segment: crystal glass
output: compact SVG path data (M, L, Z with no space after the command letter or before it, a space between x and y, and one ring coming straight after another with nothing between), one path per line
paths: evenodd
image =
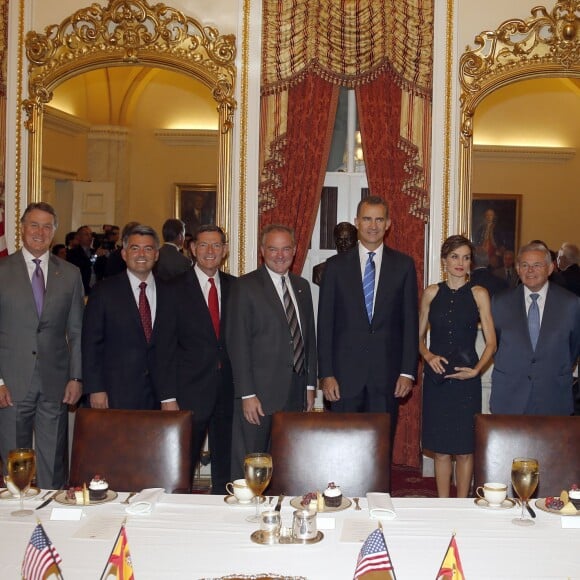
M261 499L261 495L268 485L272 476L273 468L272 458L270 454L266 453L253 453L245 456L244 464L245 476L248 485L255 495L254 499L256 507L255 515L247 517L247 521L256 522L260 522L259 506Z
M521 516L512 520L515 525L526 526L534 525L534 521L530 518L526 516L526 507L529 499L535 491L539 480L539 465L538 460L531 458L515 458L512 463L511 477L513 487L521 501Z
M24 510L23 501L24 497L29 489L36 470L36 459L34 450L27 448L20 448L9 451L7 462L7 467L8 475L12 484L18 489L19 493L20 509L11 513L11 515L20 516L33 515L33 510Z

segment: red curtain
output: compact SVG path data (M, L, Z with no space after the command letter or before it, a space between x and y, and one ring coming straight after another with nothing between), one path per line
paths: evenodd
M285 135L273 142L271 146L276 152L265 165L265 173L270 177L261 184L261 193L265 198L273 194L276 199L275 207L262 211L260 221L261 226L272 223L281 223L295 228L297 244L297 251L292 270L297 273L301 272L306 258L321 195L336 113L339 88L312 73L307 73L303 79L288 89L287 128Z
M413 199L404 193L406 183L413 179L415 153L411 144L403 140L400 136L402 92L392 72L386 71L371 82L356 87L357 102L366 169L371 195L378 195L388 201L392 223L387 240L388 245L411 256L416 264L419 291L423 288L424 256L424 221L410 214ZM411 396L401 405L393 453L393 463L420 467L421 391L419 385L413 391Z

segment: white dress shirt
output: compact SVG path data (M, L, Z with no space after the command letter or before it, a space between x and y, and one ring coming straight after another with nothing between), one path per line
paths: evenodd
M524 284L524 294L526 310L527 315L532 302L530 295L533 293L539 294L537 301L539 311L540 321L540 326L542 321L546 300L549 283L550 282L546 282L542 288L536 292L533 292L526 286Z
M145 291L150 307L152 326L154 325L156 312L156 290L155 279L151 271L144 282L147 284ZM131 286L137 307L139 306L140 285L142 281L128 270L127 271L127 275Z

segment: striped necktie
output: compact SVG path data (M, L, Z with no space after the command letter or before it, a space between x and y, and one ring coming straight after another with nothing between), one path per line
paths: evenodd
M366 307L369 323L372 321L374 296L375 280L375 275L376 267L373 259L375 255L375 252L368 252L368 259L365 266L363 281L363 289Z
M295 307L288 290L287 284L284 276L281 276L283 296L284 306L290 330L293 343L293 362L294 370L297 374L301 374L304 369L305 357L303 339L298 321Z

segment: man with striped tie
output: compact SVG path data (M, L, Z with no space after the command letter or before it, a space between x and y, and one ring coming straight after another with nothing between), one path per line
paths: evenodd
M312 410L316 380L316 347L313 308L310 287L306 280L289 272L296 250L293 230L287 226L272 224L263 229L261 237L261 253L265 265L239 278L230 295L229 316L226 325L226 337L233 371L235 392L232 452L232 478L243 477L243 460L246 453L269 451L271 420L273 412Z
M414 263L410 257L386 246L383 239L391 224L386 201L376 196L369 196L359 203L355 220L359 241L357 247L329 259L320 292L318 318L319 375L323 392L333 411L344 412L390 412L393 434L395 429L399 400L410 393L416 375L418 355L417 283Z

